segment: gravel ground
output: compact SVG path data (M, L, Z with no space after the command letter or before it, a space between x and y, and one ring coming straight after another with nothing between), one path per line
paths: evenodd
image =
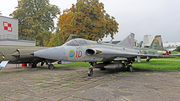
M58 66L53 70L48 70L46 66L42 67L35 68L21 67L16 67L16 65L9 65L0 71L0 101L179 101L180 97L180 72L171 72L144 70L135 69L134 72L128 72L115 70L113 71L101 71L97 69L94 69L94 77L87 77L87 73L88 67L78 67Z

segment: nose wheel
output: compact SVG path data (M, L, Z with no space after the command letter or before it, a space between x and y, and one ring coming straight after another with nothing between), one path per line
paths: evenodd
M90 78L93 74L93 68L91 68L93 67L89 68L88 73L87 73Z
M54 70L54 65L53 64L49 64L48 67L48 69L52 70L53 68Z

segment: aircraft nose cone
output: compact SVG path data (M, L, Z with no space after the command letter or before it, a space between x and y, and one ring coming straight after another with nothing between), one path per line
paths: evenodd
M33 52L35 53L30 53L33 55L37 57L48 59L57 60L62 60L64 58L65 54L64 48L61 46L57 47L55 47L41 50L37 51Z

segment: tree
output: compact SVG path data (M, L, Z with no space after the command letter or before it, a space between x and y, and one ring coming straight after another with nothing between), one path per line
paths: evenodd
M99 0L77 0L77 2L74 6L74 3L70 9L68 9L64 10L62 15L59 17L57 25L60 30L60 33L56 33L55 37L59 36L58 35L62 36L62 42L64 43L69 35L72 34L78 35L82 35L87 39L94 40L98 41L98 40L103 38L106 36L111 35L112 39L115 33L116 34L118 31L118 25L119 25L116 21L114 17L112 17L108 14L106 12L104 9L104 4L99 2Z
M180 52L180 46L179 46L174 50Z
M52 38L50 40L49 44L47 46L53 47L54 46L62 45L63 44L62 39L62 35L61 37L59 28L57 28L55 34L52 34Z
M30 37L34 38L36 41L36 45L42 46L46 46L48 43L51 37L52 32L55 28L54 27L54 23L53 19L57 17L58 14L60 14L60 11L58 7L49 3L49 0L22 0L18 2L18 7L16 7L16 10L11 14L10 15L14 17L12 18L17 18L18 20L18 28L19 38L26 37L23 39L27 39Z

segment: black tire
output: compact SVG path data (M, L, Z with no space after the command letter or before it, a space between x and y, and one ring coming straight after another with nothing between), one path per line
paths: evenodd
M146 62L149 62L151 60L147 59Z
M93 76L93 68L89 68L88 75L89 77Z
M133 71L133 69L132 65L129 65L128 67L128 71L131 72Z
M53 70L54 69L54 65L53 64L49 64L48 67L48 69Z
M36 68L37 66L36 62L35 64L34 62L32 65L32 68Z

